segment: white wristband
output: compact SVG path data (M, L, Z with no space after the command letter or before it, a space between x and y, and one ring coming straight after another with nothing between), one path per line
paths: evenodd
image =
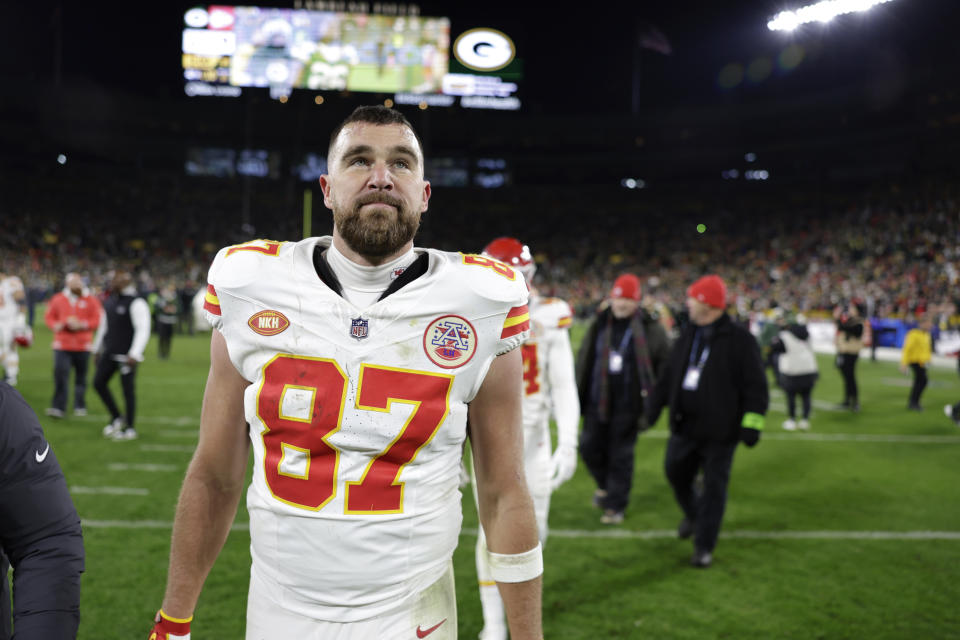
M515 554L503 554L488 552L490 576L497 582L512 583L523 582L534 579L543 573L542 545L538 542L537 546L526 552Z

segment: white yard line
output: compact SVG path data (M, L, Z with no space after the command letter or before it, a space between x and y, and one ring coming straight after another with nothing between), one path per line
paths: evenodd
M846 442L872 442L926 444L960 444L960 436L934 435L867 434L824 433L812 432L795 432L791 433L777 432L778 428L772 426L763 431L762 440L789 441ZM642 434L640 438L656 438L665 439L670 435L665 429L658 429Z
M127 471L150 472L170 472L177 471L181 469L180 465L143 463L138 464L118 463L111 463L106 466L111 471Z
M141 451L150 452L176 452L191 453L195 451L196 447L189 445L170 445L148 444L144 444L139 447Z
M155 416L147 415L143 416L139 415L136 418L136 424L153 424L171 426L181 426L197 428L199 424L199 413L195 416ZM69 416L75 420L81 420L87 422L108 422L112 419L106 414L88 414L87 416L81 417Z
M719 537L729 539L770 539L867 540L960 540L960 531L763 531L722 531ZM676 538L676 530L636 530L618 529L590 530L569 530L551 529L549 533L550 537L576 539L655 539ZM81 521L85 528L98 529L172 529L172 521L146 520L131 521L115 520L85 520ZM232 531L249 531L249 523L239 522L231 526ZM477 529L466 528L462 530L462 535L477 536Z
M836 540L960 540L960 531L779 531L734 531L720 532L720 538L735 539L813 539ZM676 530L650 530L642 531L620 530L555 530L551 529L548 534L552 537L582 539L592 538L597 539L652 539L677 538ZM476 535L476 531L464 529L463 534Z
M72 486L69 491L73 494L98 495L131 495L142 496L149 495L149 490L144 488L116 487L96 487Z
M185 429L183 430L162 430L157 432L157 436L165 438L198 438L199 431L195 429Z

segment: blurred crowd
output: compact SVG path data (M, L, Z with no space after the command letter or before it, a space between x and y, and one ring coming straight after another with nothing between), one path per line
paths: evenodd
M859 185L829 192L767 187L702 193L589 187L510 187L502 189L436 189L416 244L473 253L498 234L516 236L531 246L539 265L537 283L542 292L567 299L580 317L588 316L605 295L609 283L624 270L640 274L647 302L668 309L682 309L686 284L707 272L718 273L730 286L732 311L741 316L777 307L816 316L854 299L865 306L868 317L903 318L929 311L956 325L960 263L960 189L951 176L937 176L905 184ZM171 286L185 295L202 287L210 261L219 247L256 238L295 240L303 236L302 201L305 189L313 190L312 236L329 233L332 225L317 186L294 182L200 178L146 170L110 171L74 168L69 173L58 169L6 172L0 179L6 197L0 205L0 247L3 271L21 276L37 303L61 288L66 271L78 271L95 290L105 285L109 272L119 267L131 269L143 294Z

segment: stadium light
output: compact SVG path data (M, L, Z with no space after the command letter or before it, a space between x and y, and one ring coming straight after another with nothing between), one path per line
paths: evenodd
M823 0L814 4L808 5L794 11L783 11L774 16L767 24L768 28L773 31L792 31L804 24L815 22L827 23L837 16L843 14L866 11L877 5L887 3L893 0Z

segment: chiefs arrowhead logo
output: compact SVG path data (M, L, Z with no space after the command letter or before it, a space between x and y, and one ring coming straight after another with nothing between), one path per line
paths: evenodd
M270 310L266 310L257 313L250 317L248 321L248 326L255 332L261 335L268 336L276 335L287 329L290 324L286 316L278 311Z

